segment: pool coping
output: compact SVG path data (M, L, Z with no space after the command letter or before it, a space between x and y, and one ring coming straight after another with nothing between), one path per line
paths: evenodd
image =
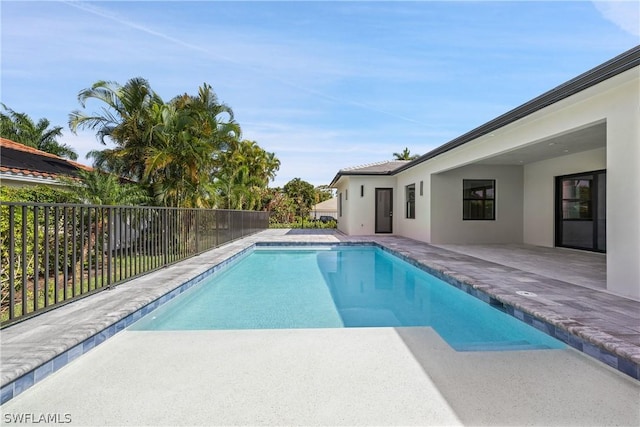
M568 317L549 311L532 310L515 298L504 294L502 289L482 283L439 264L416 259L409 252L392 248L374 238L366 240L318 242L294 241L264 241L257 236L235 244L235 248L218 248L219 253L222 249L229 249L216 262L182 282L177 284L166 292L125 312L94 333L60 349L46 360L32 361L10 375L5 380L6 373L3 373L0 404L3 404L127 327L137 320L185 291L206 278L229 265L258 247L313 246L370 246L377 247L435 276L449 284L518 319L578 350L635 379L640 381L640 356L625 342L597 329L583 325ZM192 258L181 263L189 263Z
M533 327L581 352L586 354L635 379L640 381L640 354L636 351L638 347L632 347L622 340L597 329L583 325L567 316L562 316L550 311L532 310L516 298L505 294L502 289L479 282L467 276L453 272L449 269L441 266L436 263L427 263L415 259L402 252L380 245L382 249L429 273L443 281Z

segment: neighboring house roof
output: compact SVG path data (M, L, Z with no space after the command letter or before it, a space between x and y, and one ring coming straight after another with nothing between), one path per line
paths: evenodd
M392 160L390 161L385 161L373 163L341 169L336 177L332 182L332 184L336 181L339 175L388 175L411 161L406 160Z
M312 211L337 211L337 205L338 205L336 196L332 198L324 201L317 204L313 206Z
M640 65L640 45L639 45L594 68L514 109L444 144L412 161L398 167L386 174L393 175L474 140L482 136L490 133L564 99L576 94L606 80ZM332 187L343 175L355 175L359 173L352 173L350 167L339 171L330 184Z
M44 182L54 182L61 176L76 177L79 170L93 171L91 167L18 143L5 138L0 138L0 175L3 179L30 180L38 180Z

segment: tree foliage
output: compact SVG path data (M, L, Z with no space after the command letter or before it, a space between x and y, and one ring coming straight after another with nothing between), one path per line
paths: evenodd
M315 188L316 196L316 204L330 199L334 196L335 190L326 185L320 185Z
M78 100L84 109L89 99L102 103L102 112L90 114L77 110L69 115L70 130L85 129L95 130L99 141L103 143L112 142L114 147L91 153L95 165L139 183L146 188L156 204L185 207L221 207L239 209L260 209L261 195L279 167L279 162L273 153L267 153L254 142L241 140L241 130L230 107L219 101L211 86L205 83L198 89L197 95L182 94L165 103L151 88L147 80L135 77L122 86L114 82L100 81L79 93Z
M395 152L393 154L395 160L413 160L418 158L419 156L418 154L412 155L408 147L405 147L403 151L399 153Z
M266 210L270 212L270 222L278 224L292 223L295 219L296 210L296 206L293 200L284 193L281 188L276 188L272 189L268 189L266 194L263 198L263 202Z
M21 290L25 277L31 279L35 271L35 258L33 250L36 236L33 224L37 224L38 229L44 228L44 219L40 215L37 219L34 214L34 209L27 209L25 218L25 210L18 208L13 209L13 214L10 214L10 207L3 204L0 208L0 263L3 267L0 271L0 287L1 291L0 312L6 312L9 295L9 289L13 286L16 293ZM0 186L0 201L7 202L69 203L79 202L76 194L65 189L59 189L46 186L22 187L14 187ZM56 254L52 251L45 250L45 246L52 247L52 242L40 240L37 252L41 267L46 263L52 264L54 257L58 257L60 264L68 263L69 259L64 259L64 253L69 258L73 257L71 248L78 246L69 241L66 246L60 246L60 252ZM55 236L64 225L64 217L56 222L54 217L50 216L47 225L51 231L51 236ZM15 268L13 280L11 280L8 266L13 265L24 265L24 268ZM22 233L21 225L24 219L29 225L26 230L26 235ZM10 245L12 234L14 239L13 245ZM13 246L13 251L9 251L10 246ZM27 252L22 251L26 246ZM44 256L48 252L49 258Z
M153 112L158 110L164 103L160 97L151 89L149 84L144 78L132 78L123 87L116 82L104 81L99 81L90 87L79 91L78 100L83 109L89 100L94 100L103 104L99 113L86 114L78 109L69 114L69 128L75 133L79 129L87 129L95 131L98 141L104 145L111 141L115 148L89 152L89 155L94 158L94 165L124 177L138 181L142 180L145 168L145 156L147 147L153 144L152 138L155 124L152 118Z
M50 121L46 118L42 118L35 122L25 113L19 113L9 108L4 104L0 104L3 110L0 114L0 136L36 149L65 158L76 160L78 156L76 152L68 145L58 142L58 138L62 137L62 127L58 126L51 127Z
M86 203L102 205L125 205L129 206L144 205L148 203L150 199L146 191L141 187L133 183L124 183L114 174L95 169L91 172L82 170L78 173L79 180L73 180L69 179L65 180L67 185L81 202Z
M255 141L244 140L240 141L233 141L226 150L220 153L219 166L216 172L214 184L220 207L232 209L261 209L265 207L262 201L265 190L279 168L280 162L273 153L266 152Z
M283 188L285 194L292 200L296 207L297 215L302 216L307 215L311 208L316 202L316 192L313 185L299 178L294 178L285 184Z
M23 202L46 203L78 203L80 200L75 192L67 188L55 188L50 186L42 185L27 187L9 187L4 185L0 187L0 201L7 202Z

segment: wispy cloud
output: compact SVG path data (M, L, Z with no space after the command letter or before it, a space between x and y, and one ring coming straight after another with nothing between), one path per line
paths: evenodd
M145 77L165 100L183 92L194 93L203 82L211 83L220 99L232 107L247 139L254 139L265 149L275 152L283 164L277 178L280 185L297 176L319 185L330 180L339 168L384 160L406 147L421 154L579 74L637 43L634 12L621 12L619 6L629 9L630 4L598 4L613 20L631 25L631 32L620 30L601 17L589 2L362 2L94 1L54 1L10 1L2 3L2 101L17 111L26 112L35 118L46 117L55 125L66 125L70 111L78 108L77 92L101 79L123 83L136 76ZM90 132L74 135L66 131L62 141L76 147L81 155L88 150L102 148ZM102 106L90 103L88 110L97 111Z
M289 86L295 89L337 104L344 104L378 113L409 122L420 123L413 119L393 112L380 109L366 103L353 100L343 97L335 96L321 90L308 86L297 84L274 73L269 73L266 69L252 65L250 61L239 61L230 56L220 54L219 50L214 51L208 46L204 46L187 41L182 38L176 37L142 24L104 8L85 2L63 1L63 3L86 12L153 36L187 49L242 67L249 71L260 74L281 84ZM270 64L277 63L286 63L289 70L292 66L292 61L283 61L279 57L277 62L273 60L274 56L272 49L262 49L261 52L268 52ZM313 70L309 66L309 61L305 61L305 70ZM255 55L245 55L246 58L255 58Z
M178 38L172 37L162 32L153 29L149 27L128 19L105 8L87 2L77 1L62 1L62 3L108 20L113 21L124 26L131 28L179 45L185 48L206 53L210 53L207 49L200 46L189 43ZM229 57L224 59L228 61L232 61Z
M635 36L640 37L640 3L636 1L631 0L627 1L594 1L593 3L595 7L601 15L624 31Z

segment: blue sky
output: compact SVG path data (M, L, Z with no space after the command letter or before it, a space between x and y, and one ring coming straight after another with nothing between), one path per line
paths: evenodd
M340 168L393 159L392 153L408 147L412 153L423 154L640 43L640 7L638 2L450 2L418 1L368 2L324 1L320 2L168 1L35 2L1 0L1 73L0 100L10 108L64 127L63 141L77 149L83 163L91 164L84 157L88 150L103 148L89 130L73 135L66 126L70 111L80 108L76 94L101 79L123 84L132 77L145 77L165 101L181 93L195 94L204 81L212 85L220 100L232 107L246 139L254 140L281 160L281 168L272 186L281 186L297 176L315 185L328 184ZM101 105L89 103L87 112L98 111Z

